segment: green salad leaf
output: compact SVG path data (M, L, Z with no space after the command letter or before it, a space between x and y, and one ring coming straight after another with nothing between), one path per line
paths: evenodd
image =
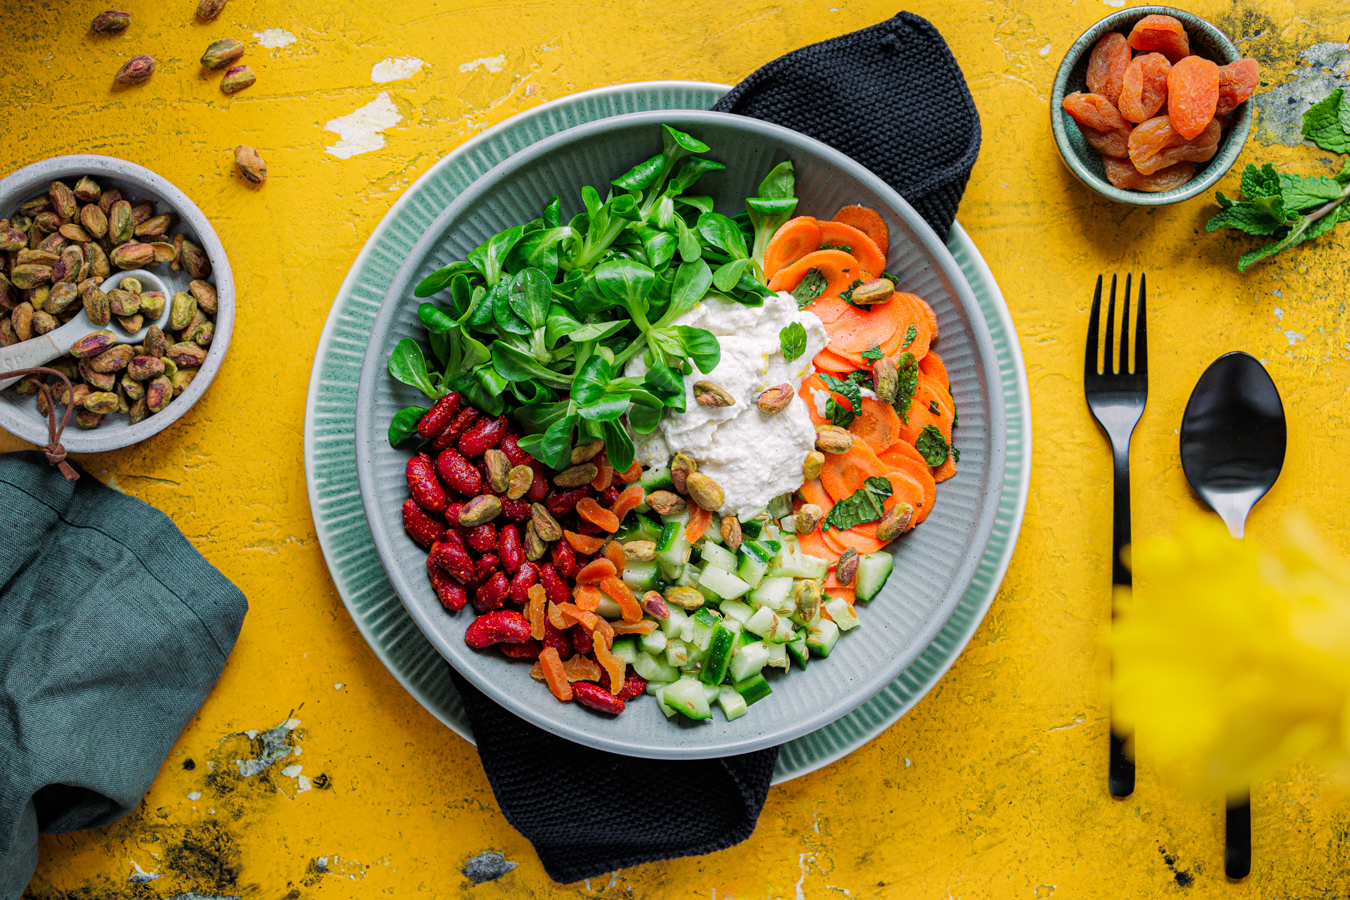
M793 322L780 330L780 344L784 355L785 361L790 362L802 356L806 349L807 337L804 327L798 322Z
M833 505L822 523L822 530L833 528L840 530L847 530L858 525L880 520L884 514L884 503L893 493L892 485L888 479L876 476L865 478L864 485L847 498L840 500Z
M946 462L950 451L949 445L941 431L937 426L931 424L924 427L915 442L915 449L923 456L930 467L939 466Z

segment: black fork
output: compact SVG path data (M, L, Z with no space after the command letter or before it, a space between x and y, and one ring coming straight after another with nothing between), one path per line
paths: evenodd
M1112 576L1114 586L1132 588L1132 577L1121 558L1122 550L1131 542L1129 467L1129 445L1133 431L1145 408L1147 396L1146 278L1140 274L1132 372L1130 366L1130 308L1132 277L1127 274L1120 320L1119 369L1115 364L1115 337L1117 278L1112 276L1104 339L1100 347L1102 363L1099 370L1099 331L1103 278L1098 278L1091 311L1086 346L1084 384L1086 400L1094 417L1110 439L1114 463L1114 498ZM1129 735L1117 729L1113 718L1110 731L1109 791L1114 797L1128 797L1134 790L1135 766L1126 746ZM1113 618L1115 613L1113 588Z

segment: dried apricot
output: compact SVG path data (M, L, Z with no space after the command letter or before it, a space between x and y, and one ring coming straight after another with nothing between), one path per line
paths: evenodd
M1188 35L1182 23L1174 17L1165 15L1153 14L1144 17L1135 24L1128 38L1129 45L1136 50L1161 52L1174 65L1190 54Z
M1130 49L1125 36L1116 32L1109 32L1095 45L1090 56L1086 76L1086 83L1090 92L1106 97L1113 105L1119 102L1123 75L1131 59Z
M1188 56L1173 66L1167 77L1168 97L1168 115L1173 129L1188 141L1200 134L1214 117L1218 102L1220 77L1218 66L1212 61L1196 56Z
M583 566L576 576L577 584L599 584L604 578L616 575L617 571L613 562L606 558L601 557L594 560Z
M1111 184L1120 189L1150 192L1162 192L1174 189L1188 182L1194 176L1195 164L1188 161L1180 162L1149 175L1142 175L1128 159L1103 158L1107 178Z
M617 517L611 511L604 509L593 497L585 497L576 504L576 511L580 517L607 532L612 533L618 530L620 523Z
M1219 97L1216 109L1216 115L1227 115L1248 98L1259 84L1259 65L1255 59L1244 58L1219 68Z
M1211 119L1199 135L1188 141L1173 129L1167 116L1159 116L1139 125L1132 132L1129 141L1129 158L1140 174L1149 175L1182 161L1205 162L1215 155L1221 131L1221 123L1216 119Z
M601 590L618 604L621 609L621 616L624 622L633 623L642 620L642 610L635 596L626 583L616 576L608 576L600 584Z
M592 612L596 610L603 595L599 587L592 585L578 585L574 590L574 603L581 609Z
M573 693L565 673L557 650L551 647L547 647L542 651L538 660L545 680L550 690L559 701L566 702L572 699Z
M1094 149L1106 156L1123 157L1128 155L1128 143L1131 126L1107 98L1099 94L1075 92L1065 97L1062 107L1078 124L1085 139Z
M1158 53L1141 54L1132 60L1124 73L1118 109L1122 116L1130 122L1141 123L1156 115L1168 98L1168 74L1172 67L1164 55Z

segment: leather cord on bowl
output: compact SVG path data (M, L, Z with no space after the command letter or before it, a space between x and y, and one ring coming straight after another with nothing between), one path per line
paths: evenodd
M49 386L44 382L39 381L37 386L47 401L47 413L49 432L49 443L42 449L50 465L56 466L67 480L76 480L80 476L66 460L66 451L60 441L63 432L73 411L69 401L65 405L65 412L59 425L56 419L55 402ZM36 367L0 372L0 380L33 376L56 375L64 383L68 400L73 396L73 385L65 374L55 369L44 367Z

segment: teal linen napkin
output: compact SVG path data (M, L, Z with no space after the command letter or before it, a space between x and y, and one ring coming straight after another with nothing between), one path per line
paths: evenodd
M58 833L108 825L138 805L176 740L213 687L238 636L248 604L243 594L193 548L166 515L87 476L69 482L36 451L0 455L0 900L18 899L37 867L37 832Z

